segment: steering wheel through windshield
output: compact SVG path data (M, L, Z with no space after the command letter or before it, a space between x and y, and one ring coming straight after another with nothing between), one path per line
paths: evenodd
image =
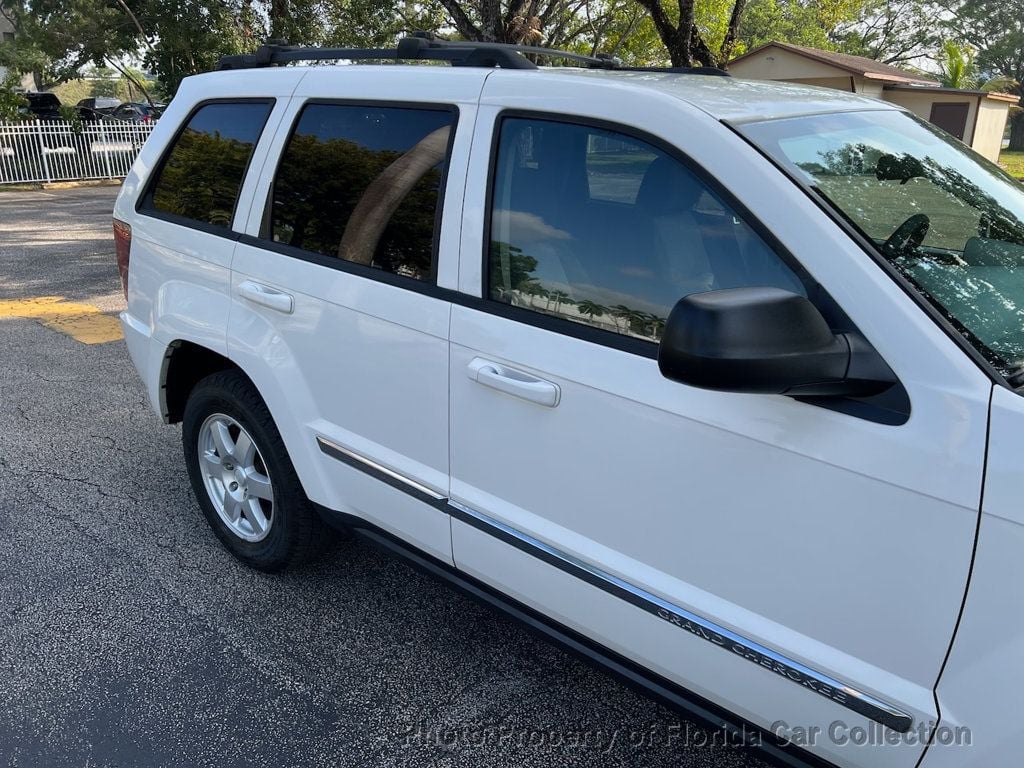
M893 257L906 256L915 253L922 244L930 229L930 220L927 215L920 213L911 216L902 223L887 239L882 247L883 251Z

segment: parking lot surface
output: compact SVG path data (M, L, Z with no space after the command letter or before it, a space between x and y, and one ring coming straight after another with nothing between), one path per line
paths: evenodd
M123 308L109 225L115 187L32 192L0 191L0 766L761 766L747 753L715 744L708 734L488 610L357 540L343 540L317 564L279 577L246 569L222 549L201 516L186 480L178 427L165 427L151 411L122 341L80 334L82 326Z

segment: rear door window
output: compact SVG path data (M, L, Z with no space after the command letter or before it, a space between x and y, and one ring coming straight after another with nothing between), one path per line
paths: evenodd
M250 160L272 106L271 100L209 103L195 111L167 153L142 207L165 215L219 228L230 229L239 192Z
M346 262L418 280L433 281L436 269L436 248L445 171L456 120L455 108L412 107L311 103L303 109L282 156L272 190L270 214L263 236L284 247L294 255L315 254L317 262L335 265Z

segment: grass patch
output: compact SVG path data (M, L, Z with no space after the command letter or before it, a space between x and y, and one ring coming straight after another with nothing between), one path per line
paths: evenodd
M1004 150L1001 154L999 162L1013 177L1024 180L1024 152Z

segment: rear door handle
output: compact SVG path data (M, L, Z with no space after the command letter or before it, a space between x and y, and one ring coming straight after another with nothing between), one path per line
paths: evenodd
M556 407L560 400L560 389L558 385L497 363L480 358L474 358L469 365L467 371L469 378L483 385L513 396L547 407Z
M246 280L239 284L238 291L240 296L256 304L290 315L294 310L294 299L292 295L252 281Z

